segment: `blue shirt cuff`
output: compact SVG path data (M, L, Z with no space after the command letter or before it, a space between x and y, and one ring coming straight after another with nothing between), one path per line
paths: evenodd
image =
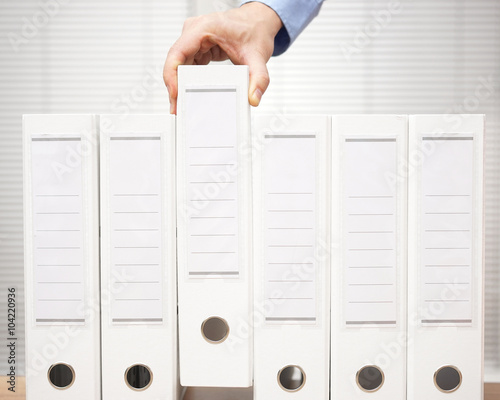
M257 0L268 6L274 10L281 19L283 26L275 37L274 49L273 56L277 56L283 54L318 13L321 7L323 0ZM241 5L251 2L256 0L244 0Z

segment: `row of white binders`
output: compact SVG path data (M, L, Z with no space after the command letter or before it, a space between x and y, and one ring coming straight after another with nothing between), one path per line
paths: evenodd
M482 205L484 116L480 115L291 115L255 116L250 130L247 67L243 66L179 67L179 117L165 115L26 115L24 119L24 146L27 400L150 399L180 399L183 386L254 387L255 400L444 399L482 399L483 331L483 237Z

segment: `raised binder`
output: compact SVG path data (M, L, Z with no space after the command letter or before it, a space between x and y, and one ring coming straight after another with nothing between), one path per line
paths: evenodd
M101 132L101 243L102 341L103 399L179 399L177 364L177 317L175 235L175 117L168 115L102 115L100 120Z
M329 399L330 303L329 290L330 284L329 189L331 117L323 116L285 116L278 118L274 116L259 116L254 119L253 127L254 171L254 258L255 262L254 281L255 291L254 332L254 399L308 399L325 400Z
M24 181L25 272L27 400L73 399L79 400L100 398L100 349L98 219L98 144L96 130L96 118L92 115L24 115L23 121Z
M341 115L332 117L332 166L332 238L335 249L332 264L332 288L331 399L404 399L406 392L406 334L407 210L406 206L407 194L406 164L407 146L407 117L398 115Z
M183 386L249 387L252 383L252 332L250 321L252 300L251 283L251 171L249 149L250 140L248 92L248 66L180 66L178 71L179 87L177 128L178 226L179 349L180 353L180 379Z
M409 189L409 296L408 399L481 399L483 391L483 252L483 147L484 115L415 115L410 117L410 137L409 156L410 162Z

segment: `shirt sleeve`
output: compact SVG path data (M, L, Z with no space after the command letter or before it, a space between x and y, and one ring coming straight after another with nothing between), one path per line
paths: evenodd
M298 36L317 15L324 0L257 0L273 9L281 19L283 26L275 37L275 42L273 56L278 56L285 52ZM256 0L243 0L241 4L249 3Z

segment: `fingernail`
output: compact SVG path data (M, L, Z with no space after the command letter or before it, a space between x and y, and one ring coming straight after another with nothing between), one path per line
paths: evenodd
M253 93L252 98L252 102L254 106L255 106L259 105L263 94L261 90L260 89L256 89Z
M175 110L175 106L173 102L171 102L170 105L170 114L174 114Z

